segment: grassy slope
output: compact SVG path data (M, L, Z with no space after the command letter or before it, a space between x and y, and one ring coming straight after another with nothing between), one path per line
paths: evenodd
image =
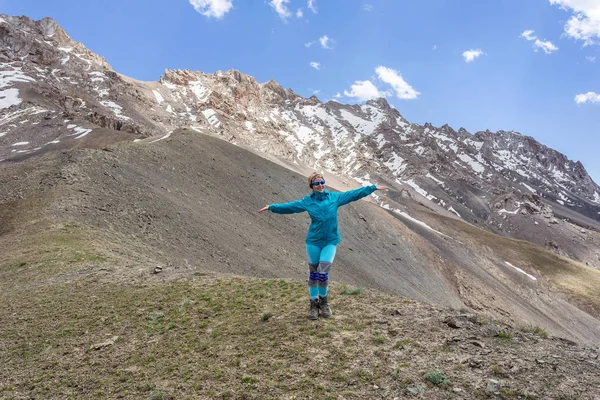
M560 394L584 396L600 383L593 366L569 358L569 352L553 341L493 324L475 325L469 330L456 331L441 322L446 312L391 296L368 291L355 296L343 296L341 286L333 287L332 301L336 315L331 320L308 321L305 316L306 290L303 283L284 280L259 280L231 277L197 276L189 279L157 285L120 285L83 281L3 292L0 299L6 306L1 311L0 349L5 356L0 373L7 378L0 385L0 397L5 398L308 398L360 398L405 395L410 387L425 391L429 398L450 398L453 388L458 387L471 397L486 397L487 378L501 380L505 399L527 394L531 398L559 398ZM547 359L548 351L563 357L558 373L551 365L536 363L535 359ZM441 371L447 376L449 384L433 385L424 375L429 371ZM564 367L578 372L571 382L563 382L558 378ZM524 367L516 375L508 372L513 365L521 365L513 359L517 357ZM493 351L482 357L480 346ZM473 362L482 358L482 366L474 369ZM469 338L479 340L479 345L469 344Z

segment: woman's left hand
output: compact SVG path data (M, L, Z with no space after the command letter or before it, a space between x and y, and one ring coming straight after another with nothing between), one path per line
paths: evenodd
M387 186L383 185L376 184L376 189L379 190L385 190L390 189Z

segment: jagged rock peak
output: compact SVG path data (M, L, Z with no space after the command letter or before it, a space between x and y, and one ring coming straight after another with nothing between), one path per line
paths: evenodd
M287 100L294 100L300 97L296 94L290 89L284 89L279 83L274 80L269 80L269 81L260 85L261 89L265 94L267 98L270 103L277 103L284 102Z
M365 103L368 105L376 108L382 111L390 116L394 118L400 118L404 123L408 124L408 122L400 113L397 109L390 105L386 99L382 97L370 100Z
M190 82L199 80L203 74L196 71L192 71L188 69L178 70L173 70L166 68L164 74L159 79L160 83L168 82L174 84L182 85L186 85Z
M74 47L75 43L58 23L57 21L50 17L46 17L38 21L33 20L26 16L9 16L4 14L0 14L0 23L4 22L8 25L15 28L19 31L29 34L35 34L43 36L45 40L52 40L61 45L70 45Z
M256 79L252 76L241 72L235 69L231 69L224 72L222 71L217 71L214 75L218 77L230 78L240 83L247 83L256 84Z
M54 36L59 29L63 30L62 29L58 23L57 21L52 18L48 17L45 17L39 21L39 25L42 31L42 34L47 37L51 37Z
M369 100L365 103L368 105L371 105L379 109L383 110L387 110L392 109L392 108L384 97L380 97L380 98Z
M313 105L322 104L322 103L319 98L315 95L314 94L307 100L311 101L309 103Z
M450 126L448 124L444 124L440 129L445 132L451 133L452 134L456 136L457 132Z
M107 63L105 59L86 48L81 42L75 42L58 23L57 21L49 17L36 21L24 16L10 16L0 13L0 37L8 60L21 59L29 55L33 55L32 59L41 65L51 65L57 57L62 58L64 53L74 52L73 54L86 59L99 65L104 69L112 70L111 66ZM32 40L32 36L39 36L36 40Z

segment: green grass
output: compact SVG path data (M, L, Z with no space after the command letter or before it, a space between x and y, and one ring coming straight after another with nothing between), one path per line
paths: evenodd
M7 249L0 257L0 270L4 282L9 282L13 284L24 284L65 275L82 273L87 269L98 267L111 261L104 252L98 250L88 238L96 233L91 229L82 227L75 223L68 222L61 225L58 220L52 225L47 221L38 221L36 225L32 230L37 233L31 235L25 240L17 240L11 243L1 243Z
M365 289L361 287L359 288L354 288L344 287L342 291L339 293L342 295L354 296L359 295L363 293Z
M273 313L269 312L265 313L264 313L262 317L262 321L266 321L265 322L269 320L273 315Z
M385 339L382 335L378 334L374 336L372 342L377 345L381 345L381 344L385 343Z
M450 383L443 372L438 370L430 370L430 371L425 372L424 377L426 380L434 385L449 385Z
M5 362L0 365L0 375L11 377L0 385L0 397L70 398L103 397L156 398L240 397L246 394L254 398L271 398L290 393L300 394L321 389L325 393L343 393L348 379L365 384L389 373L389 366L381 363L363 344L373 337L379 346L387 346L367 322L361 330L346 331L343 327L357 323L340 316L324 321L308 321L305 308L290 302L280 302L276 313L260 294L268 287L273 295L306 296L306 284L299 282L276 282L235 278L227 279L192 277L186 280L154 285L101 283L85 280L50 285L30 286L0 292L0 301L7 305L0 310L0 341ZM310 349L327 348L331 362L321 364ZM353 334L355 346L347 347L340 338L343 331ZM118 336L114 343L96 350L93 346ZM302 375L310 372L320 379L299 379ZM360 357L366 364L359 366L354 363L355 357ZM341 301L334 305L343 310L349 306Z
M269 287L270 298L300 298L307 301L305 282L260 280L245 278L192 277L159 284L147 284L142 281L125 284L98 282L82 279L64 283L4 288L0 292L0 350L4 360L0 367L0 398L14 399L27 398L128 398L135 399L254 398L259 399L282 398L374 398L386 393L401 393L423 381L431 383L425 392L433 398L444 398L450 379L440 370L430 370L424 376L418 364L424 362L450 369L454 365L442 351L448 329L433 333L429 327L430 311L425 310L411 323L373 312L372 304L387 304L393 309L403 304L402 299L379 293L366 293L369 302L350 296L332 297L333 317L326 320L308 321L306 308L290 301L279 301L276 308L261 295ZM452 369L452 379L459 381L471 372L467 369ZM405 329L400 337L390 341L387 335L401 327ZM333 284L331 289L337 294L340 288ZM491 372L498 375L503 371L492 368ZM399 350L406 345L411 347L410 351Z
M523 333L524 332L531 333L535 335L543 338L547 338L549 335L547 331L537 326L529 326L522 328Z
M497 333L496 336L502 339L510 339L512 338L512 334L509 332L503 331L501 331Z

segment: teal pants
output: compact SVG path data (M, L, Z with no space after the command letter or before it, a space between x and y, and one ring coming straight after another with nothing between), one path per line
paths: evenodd
M327 296L328 286L328 275L336 253L336 245L327 245L323 247L309 244L306 244L306 250L309 268L309 278L308 285L310 298L314 299Z

